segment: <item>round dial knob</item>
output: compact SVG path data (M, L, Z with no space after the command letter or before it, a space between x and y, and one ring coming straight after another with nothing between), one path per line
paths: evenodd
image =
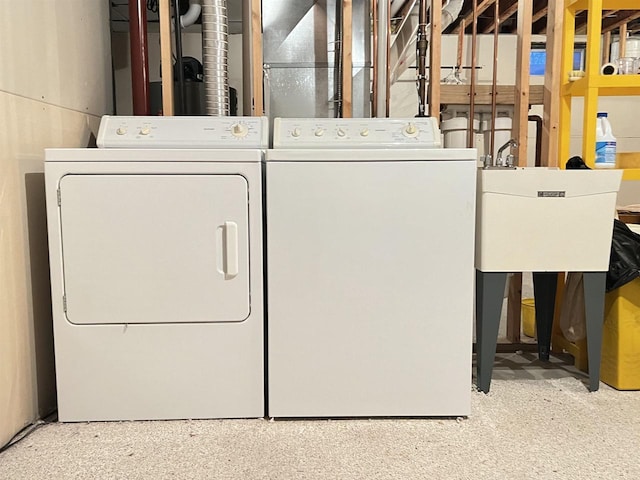
M238 137L244 137L248 134L248 130L247 126L241 123L235 123L231 128L231 132L233 136Z
M300 136L301 135L301 131L297 128L294 128L291 133L291 136L296 138Z
M336 132L336 133L339 137L343 137L347 134L346 133L342 128L338 128Z
M366 128L365 128L360 131L360 135L363 137L367 137L369 134L369 130Z
M325 131L323 128L317 128L314 133L315 133L315 136L320 137L324 135Z
M143 127L140 131L139 133L142 135L148 135L151 131L152 130L148 127Z
M120 127L116 130L116 134L119 135L125 135L127 132L126 128L122 127Z
M404 129L404 133L409 136L412 136L417 134L418 130L414 124L413 123L409 123Z

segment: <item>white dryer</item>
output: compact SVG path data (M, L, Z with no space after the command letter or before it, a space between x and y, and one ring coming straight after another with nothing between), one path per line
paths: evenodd
M404 119L275 119L274 148L266 153L266 175L268 347L268 415L274 417L433 416L469 415L470 410L474 267L476 151L471 149L441 149L438 125L430 118Z
M45 169L47 196L59 420L70 421L260 417L264 415L262 220L261 163L268 136L266 118L161 117L106 117L101 121L97 149L47 149Z

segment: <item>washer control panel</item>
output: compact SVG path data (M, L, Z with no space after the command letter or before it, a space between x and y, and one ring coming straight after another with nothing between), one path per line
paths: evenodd
M200 116L175 116L171 117L153 116L103 116L101 122L97 138L97 145L101 148L254 148L264 149L268 147L268 119L264 117L222 117Z
M421 118L376 118L308 119L276 118L274 122L273 143L274 148L370 148L391 146L398 148L441 148L440 132L436 118L429 117Z

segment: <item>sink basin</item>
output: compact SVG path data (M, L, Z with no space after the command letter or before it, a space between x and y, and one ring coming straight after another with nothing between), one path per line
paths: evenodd
M485 272L554 271L575 271L592 272L608 270L613 223L617 196L622 177L622 170L565 170L538 167L510 169L478 169L476 244L476 268Z

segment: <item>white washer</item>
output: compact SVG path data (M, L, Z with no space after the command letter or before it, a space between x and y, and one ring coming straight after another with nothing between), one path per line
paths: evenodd
M59 420L68 421L264 417L264 366L261 163L268 136L266 118L161 117L104 117L98 134L98 149L50 149L46 151L46 177Z
M476 151L472 149L440 149L440 133L434 119L275 119L274 148L266 153L266 174L268 347L268 415L274 417L441 416L462 416L470 413L475 227Z

